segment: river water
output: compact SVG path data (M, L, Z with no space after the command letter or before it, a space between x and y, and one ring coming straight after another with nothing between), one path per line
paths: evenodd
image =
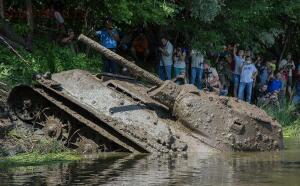
M0 185L127 185L131 186L146 185L209 185L213 186L220 185L233 185L242 186L246 185L261 186L282 186L300 186L300 138L296 139L286 140L286 150L279 152L247 153L225 153L192 155L176 157L148 155L116 154L103 154L88 158L86 160L75 162L54 163L40 166L12 167L2 168L0 171Z

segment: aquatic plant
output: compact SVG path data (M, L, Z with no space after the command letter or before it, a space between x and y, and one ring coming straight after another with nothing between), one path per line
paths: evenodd
M43 154L38 153L40 152L27 153L19 154L15 156L0 159L0 167L11 166L30 166L44 164L57 162L64 161L62 162L71 161L77 161L83 159L80 155L73 152L68 151L68 152L55 153Z

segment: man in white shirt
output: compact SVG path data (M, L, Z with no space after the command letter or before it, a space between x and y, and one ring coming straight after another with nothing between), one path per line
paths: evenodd
M251 103L252 91L253 87L253 83L255 79L257 74L257 70L250 57L247 57L245 62L242 64L241 69L240 82L239 86L238 97L240 100L244 100L245 88L246 90L246 101L249 103Z

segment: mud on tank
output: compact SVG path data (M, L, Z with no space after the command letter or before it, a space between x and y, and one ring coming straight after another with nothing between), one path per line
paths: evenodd
M128 68L131 72L150 83L142 83L132 78L118 75L106 74L93 75L88 72L80 70L72 70L54 74L45 77L39 76L36 85L32 86L21 85L14 88L10 93L8 100L8 104L11 111L17 118L30 123L43 130L45 135L62 141L69 147L75 148L85 152L112 151L127 151L137 153L174 153L183 152L187 153L198 152L225 151L255 151L278 150L283 149L283 138L281 126L264 111L253 105L227 97L221 97L206 93L201 93L192 85L178 85L171 81L161 82L158 78L86 37L82 35L78 39L89 45L109 58Z

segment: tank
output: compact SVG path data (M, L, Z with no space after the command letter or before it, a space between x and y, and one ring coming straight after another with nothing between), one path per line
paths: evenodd
M21 120L31 124L43 131L46 137L55 138L64 142L66 146L86 152L113 151L126 151L136 153L184 153L235 151L260 151L279 150L283 149L283 138L281 126L264 111L253 105L227 97L220 97L210 93L200 92L194 85L178 85L172 81L162 81L152 74L140 68L133 63L110 51L85 36L81 35L79 40L95 49L106 57L111 59L128 69L133 76L131 77L104 73L95 75L83 70L72 70L54 74L38 75L36 79L37 83L33 86L21 85L14 88L10 93L7 102L12 115Z

